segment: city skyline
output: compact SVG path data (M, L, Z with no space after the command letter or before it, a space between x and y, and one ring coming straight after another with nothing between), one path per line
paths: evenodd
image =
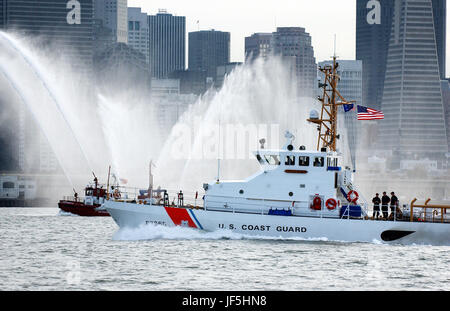
M195 0L187 2L178 0L155 0L150 2L143 0L128 0L128 7L141 7L143 12L154 15L159 9L166 9L170 13L180 16L186 16L186 35L193 31L214 29L231 32L231 45L230 62L243 62L245 55L245 37L250 36L254 33L261 32L276 32L276 27L291 26L303 27L311 34L316 60L321 61L330 59L334 50L334 34L337 38L336 48L337 56L341 59L355 59L356 55L355 43L356 39L356 0L346 1L321 0L312 2L304 0L300 1L284 0L277 1L269 0L239 2L232 0L222 3L217 1L212 3L204 0ZM450 50L450 23L447 23L447 50ZM450 77L450 60L446 61L446 76ZM337 20L336 25L326 25L325 21ZM450 20L450 10L447 10L447 20Z

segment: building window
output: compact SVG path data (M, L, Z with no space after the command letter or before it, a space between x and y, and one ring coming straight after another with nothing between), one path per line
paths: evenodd
M12 182L3 182L3 189L13 189L15 188L15 184Z
M129 21L129 27L128 25L129 30L134 30L134 23L131 21Z

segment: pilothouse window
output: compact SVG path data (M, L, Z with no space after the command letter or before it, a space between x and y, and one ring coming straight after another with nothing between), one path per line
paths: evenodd
M295 156L286 156L285 166L286 165L291 166L295 165Z
M314 163L314 167L323 167L324 165L324 157L315 157Z
M280 159L278 155L264 155L264 157L266 161L269 165L280 165Z
M307 156L299 156L299 166L309 166L309 157Z
M265 164L265 162L259 154L256 154L256 157L260 164Z

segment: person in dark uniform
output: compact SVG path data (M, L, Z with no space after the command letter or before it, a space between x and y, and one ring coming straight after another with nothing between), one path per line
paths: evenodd
M383 192L383 195L381 199L382 206L382 210L383 216L386 220L388 217L388 205L390 201L389 195L388 197L386 193L387 192Z
M390 217L394 218L395 212L398 207L398 202L399 204L398 198L396 197L394 192L391 192L391 196L390 203L391 214Z
M372 200L373 205L374 203L373 212L373 218L378 220L378 219L380 215L380 208L381 200L378 193L376 193L376 195Z

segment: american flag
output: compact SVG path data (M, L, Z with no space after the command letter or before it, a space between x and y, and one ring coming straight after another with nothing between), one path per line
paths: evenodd
M379 120L384 119L384 113L381 111L380 111L370 108L358 105L357 108L358 111L357 116L357 120Z

